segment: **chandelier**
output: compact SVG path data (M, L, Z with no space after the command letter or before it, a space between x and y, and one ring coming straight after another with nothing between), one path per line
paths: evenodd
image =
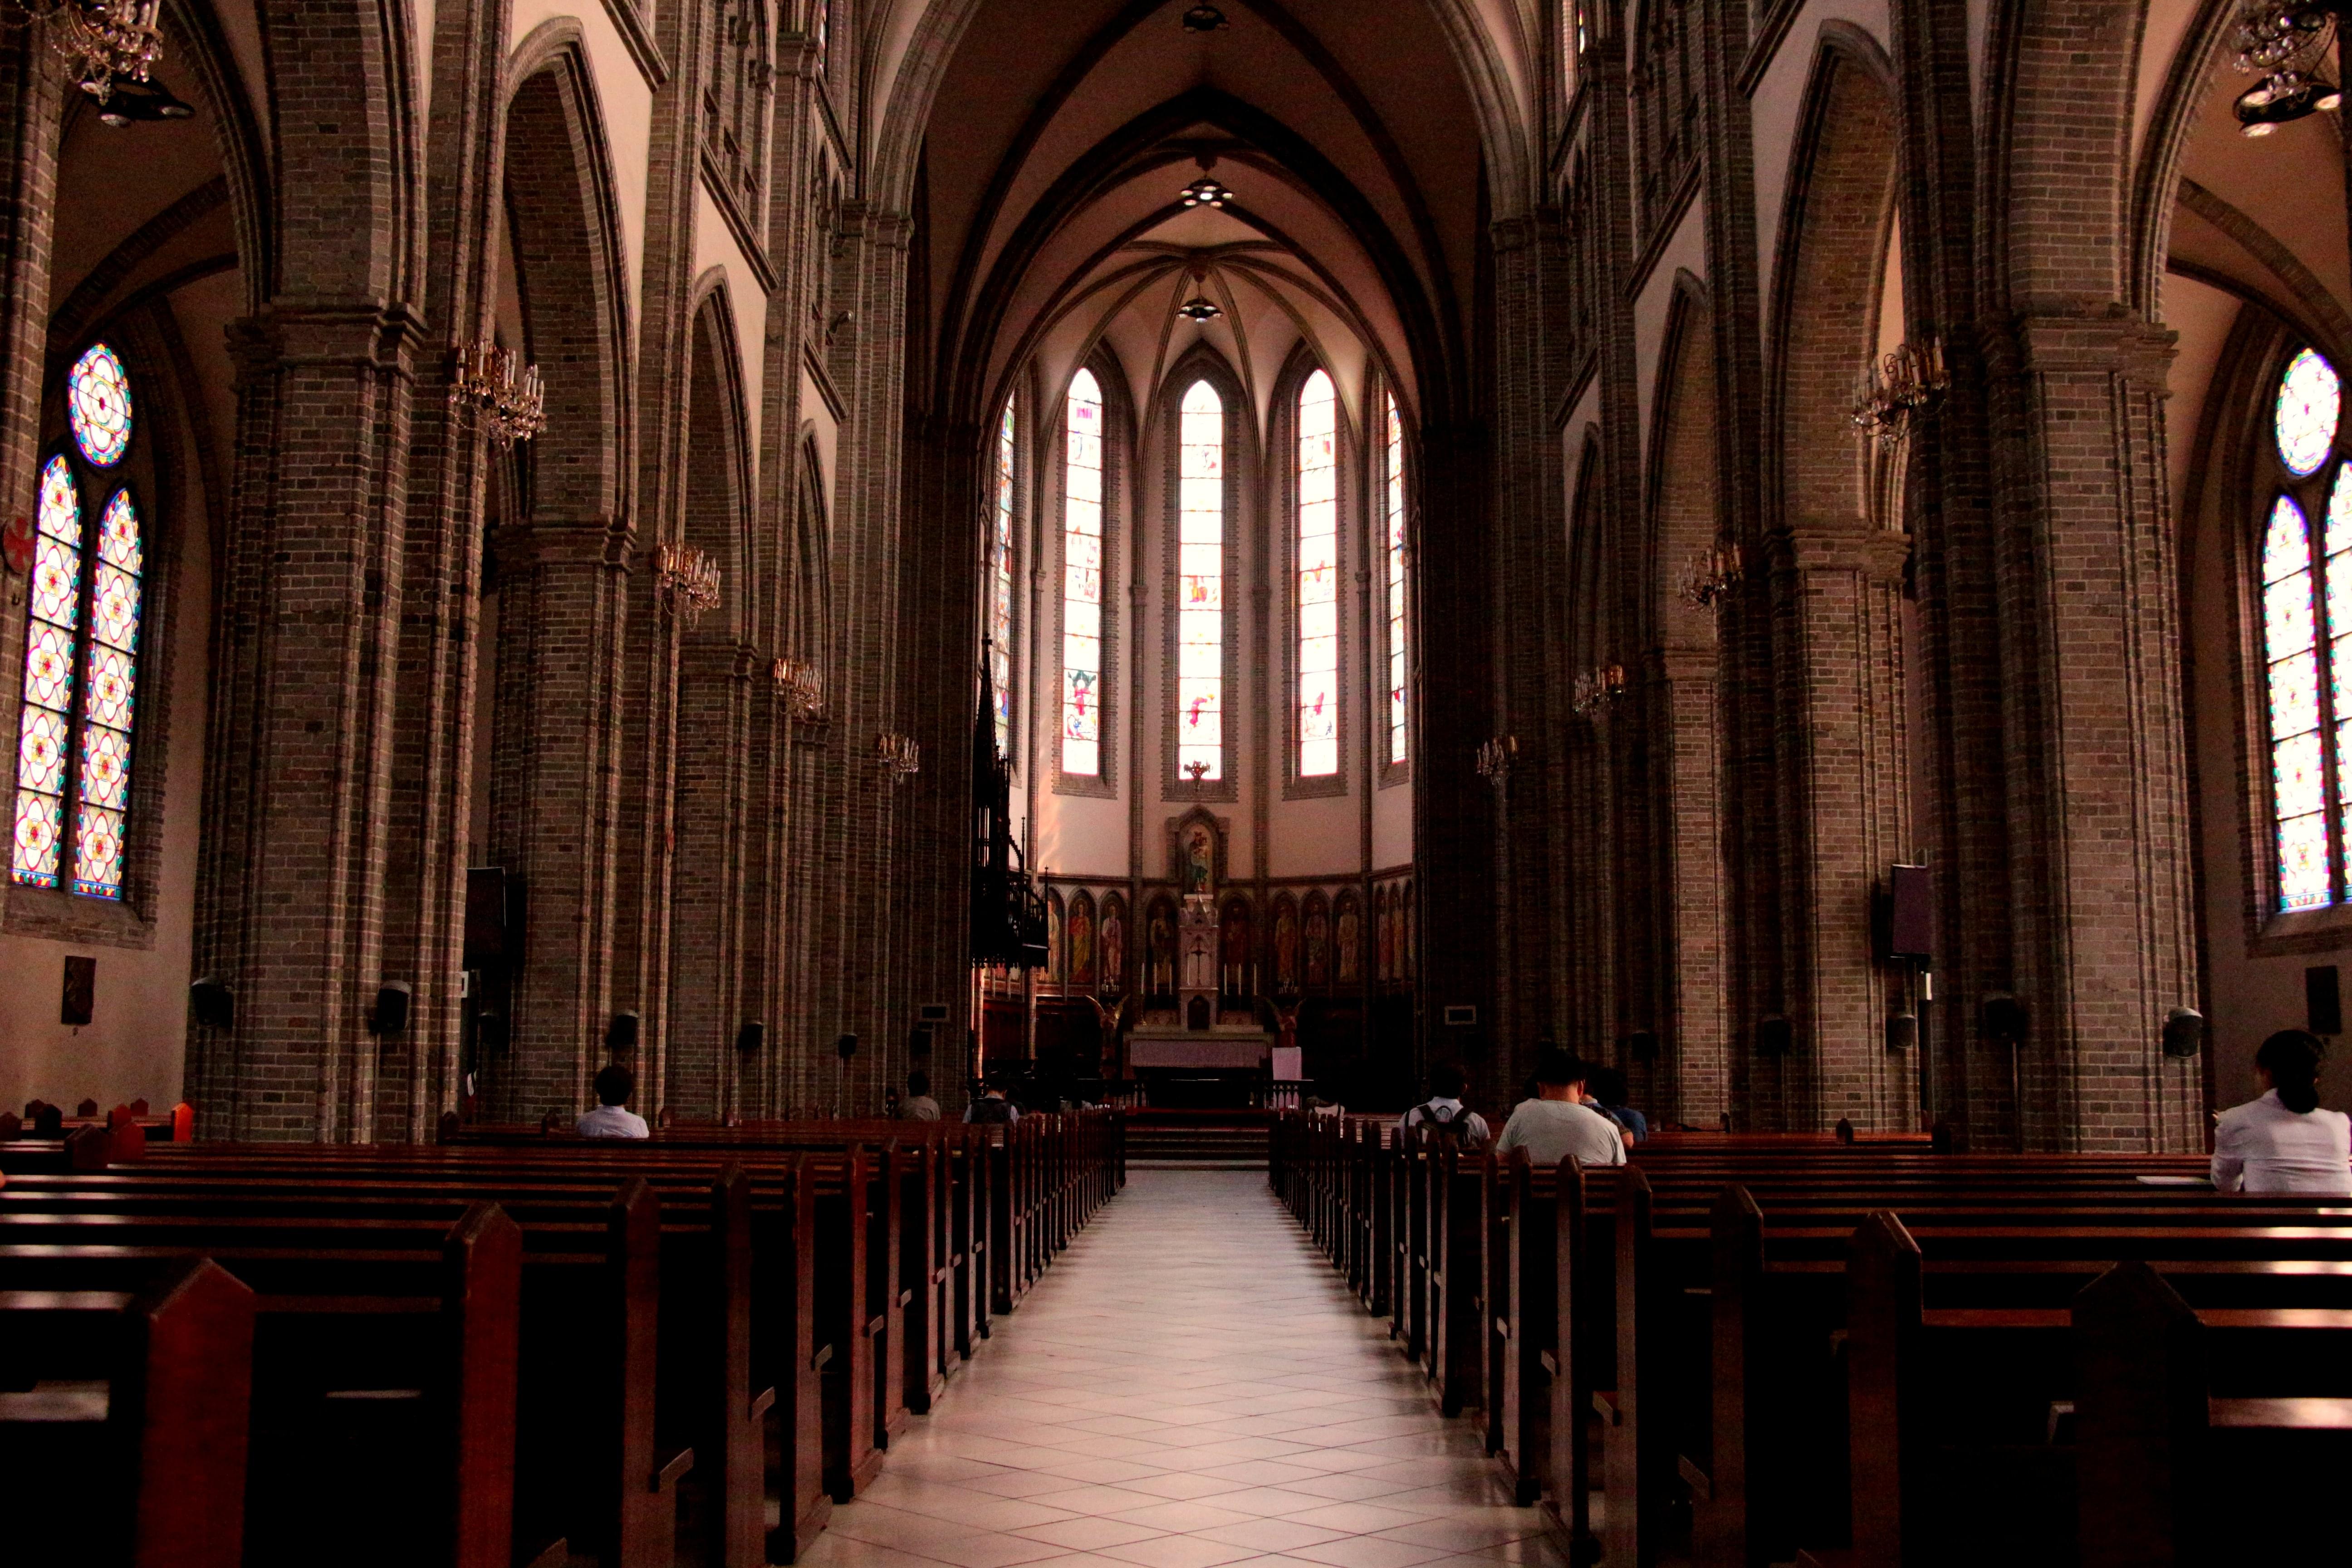
M1683 601L1699 609L1710 608L1727 596L1745 578L1743 557L1736 547L1719 545L1696 553L1686 564L1678 590Z
M1626 688L1622 665L1612 664L1579 672L1574 680L1571 701L1571 709L1578 717L1589 717L1611 706L1622 698Z
M483 412L490 438L503 449L530 438L545 427L543 386L536 365L524 363L516 353L488 341L457 346L450 392L452 405L469 405Z
M19 25L47 21L53 24L49 42L79 88L104 105L119 79L144 83L161 56L160 0L11 0L5 9L16 13L0 25Z
M1176 315L1198 323L1204 323L1222 315L1221 308L1202 295L1196 294L1176 308Z
M1181 205L1188 208L1202 206L1223 208L1233 197L1234 193L1223 184L1212 174L1204 173L1201 177L1183 188L1180 195Z
M1490 739L1479 744L1476 753L1476 767L1479 776L1499 784L1507 777L1518 752L1515 735Z
M885 732L877 736L877 756L894 785L904 782L919 772L920 759L919 743L910 737L898 732Z
M2261 79L2235 101L2234 110L2242 133L2252 138L2271 134L2278 125L2341 107L2340 88L2318 74L2339 19L2335 5L2250 0L2239 16L2237 69Z
M717 608L720 602L720 572L715 557L698 547L664 542L656 548L654 558L654 579L657 603L665 616L681 616L690 628L705 612Z
M1916 422L1934 407L1949 384L1938 342L1931 337L1923 346L1905 342L1866 369L1857 386L1851 416L1857 428L1892 445L1908 437Z
M772 662L772 672L777 694L784 703L788 718L796 724L810 725L823 722L826 718L822 673L813 662L789 658L778 658Z

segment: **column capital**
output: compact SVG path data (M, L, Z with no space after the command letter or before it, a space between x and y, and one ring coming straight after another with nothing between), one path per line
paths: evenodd
M1853 573L1880 582L1899 580L1914 542L1907 532L1880 528L1859 517L1848 522L1807 519L1773 531L1766 543L1773 572L1808 573L1821 571Z

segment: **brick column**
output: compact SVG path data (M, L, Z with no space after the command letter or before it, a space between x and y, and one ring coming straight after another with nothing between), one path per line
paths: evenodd
M198 1032L190 1053L210 1136L330 1141L372 1137L376 1047L366 1023L380 980L392 728L392 678L398 658L411 384L419 322L404 310L359 301L279 306L235 326L238 456L220 585L214 721L208 744L205 858L198 890L197 970L226 979L236 997L234 1028Z
M1780 693L1784 837L1782 926L1787 1001L1797 1052L1780 1064L1759 1064L1759 1087L1780 1091L1775 1103L1758 1102L1759 1125L1820 1131L1845 1117L1863 1129L1909 1129L1916 1122L1915 1063L1884 1047L1884 1024L1897 999L1874 950L1873 897L1911 843L1907 805L1909 752L1899 616L1907 537L1858 521L1799 524L1775 537L1771 589L1787 679Z
M1726 880L1717 800L1722 779L1718 739L1717 648L1710 643L1668 643L1654 651L1650 673L1652 733L1659 738L1657 775L1661 789L1657 920L1660 940L1657 1029L1664 1066L1654 1113L1697 1126L1712 1126L1728 1103L1726 1026Z
M540 514L499 530L500 638L491 859L521 879L525 909L522 956L512 982L508 1046L485 1047L486 1114L513 1120L580 1106L599 1062L613 984L610 967L618 845L614 826L621 732L617 702L632 544L626 523L605 516L561 518Z
M2016 993L2027 1006L2021 1141L2032 1148L2130 1149L2202 1146L2201 1089L2194 1064L2167 1062L2158 1038L2168 1008L2197 1004L2192 826L2182 724L2177 531L2164 468L2162 413L2172 335L2118 309L2096 313L2026 315L1984 340L1993 396L2003 668L2013 762L2008 774L2009 816L2017 828L2008 898L2014 911ZM1970 1097L1981 1105L2007 1100L2005 1052L1981 1046L1970 1056Z

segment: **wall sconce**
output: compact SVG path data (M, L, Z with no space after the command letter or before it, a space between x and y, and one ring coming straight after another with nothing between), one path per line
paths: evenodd
M1685 602L1701 609L1710 608L1724 599L1745 580L1745 567L1740 552L1735 547L1719 545L1694 555L1686 564L1678 593Z
M1479 745L1476 754L1476 767L1479 776L1498 784L1507 778L1518 752L1515 735L1489 739Z
M784 703L788 718L795 724L813 725L824 722L826 717L822 673L814 663L795 658L779 658L772 662L772 672L778 698Z
M717 608L720 602L720 572L715 558L699 547L666 543L656 546L654 556L654 576L657 605L665 616L682 616L690 628L704 612Z
M1572 710L1580 717L1589 717L1613 705L1625 694L1625 679L1622 665L1613 664L1581 671L1575 678L1571 701Z
M488 341L456 346L450 392L451 404L474 406L484 415L488 435L501 449L531 438L545 427L543 386L537 366L524 363L518 353Z
M1938 342L1931 337L1921 346L1905 342L1866 369L1857 386L1851 416L1856 427L1891 445L1907 438L1917 421L1932 411L1949 384Z
M884 732L877 737L877 757L894 785L904 782L920 770L919 744L910 737L896 732Z

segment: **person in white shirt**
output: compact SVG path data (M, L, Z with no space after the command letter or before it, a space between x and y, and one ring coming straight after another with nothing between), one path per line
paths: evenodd
M919 1069L909 1073L908 1082L908 1097L898 1103L895 1113L896 1119L924 1121L939 1121L941 1117L941 1107L930 1094L930 1084L927 1072Z
M1453 1129L1460 1148L1472 1151L1483 1150L1492 1136L1488 1124L1476 1112L1466 1110L1461 1097L1467 1084L1460 1068L1443 1062L1430 1070L1431 1100L1408 1110L1400 1120L1400 1131L1408 1134L1423 1124Z
M626 1068L614 1063L599 1071L593 1084L600 1104L577 1119L574 1131L583 1138L646 1139L650 1134L646 1120L625 1108L635 1089L634 1073Z
M2325 1051L2319 1039L2303 1029L2278 1031L2263 1042L2256 1056L2257 1073L2266 1090L2259 1099L2222 1111L2218 1118L2210 1177L2218 1191L2352 1197L2352 1116L2319 1109L2316 1079Z
M1552 1047L1539 1052L1537 1068L1538 1098L1523 1101L1514 1110L1495 1147L1498 1157L1523 1147L1534 1163L1550 1167L1572 1153L1585 1165L1621 1165L1626 1163L1624 1134L1614 1120L1581 1102L1588 1069L1567 1052Z

